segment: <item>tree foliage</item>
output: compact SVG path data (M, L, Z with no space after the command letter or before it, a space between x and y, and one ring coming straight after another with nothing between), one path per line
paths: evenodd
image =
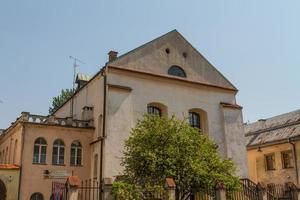
M191 192L193 188L205 187L212 188L218 183L222 182L228 189L234 189L239 187L239 178L235 176L235 167L232 161L228 159L222 159L217 150L217 145L205 135L199 132L199 130L190 126L185 120L176 119L174 116L170 118L161 117L154 115L146 115L142 120L138 122L132 131L129 139L125 141L125 147L124 156L122 159L122 164L125 168L123 182L143 188L152 187L156 185L163 186L167 177L171 177L175 180L177 188L186 195L180 199L185 199Z
M52 114L62 105L74 94L74 89L62 89L60 95L59 95L55 97L53 97L52 101L52 105L53 106L49 107L49 114Z

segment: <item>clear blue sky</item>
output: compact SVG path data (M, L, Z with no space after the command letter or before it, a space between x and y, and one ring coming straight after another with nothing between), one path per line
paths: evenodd
M296 0L235 0L196 0L192 1L170 0L126 0L103 1L53 0L49 1L35 0L18 1L14 0L0 0L0 97L0 128L6 128L23 110L38 114L47 114L52 97L57 95L62 88L70 88L72 84L72 62L67 56L75 56L88 63L78 68L81 73L94 74L107 60L107 52L112 49L116 50L122 54L175 28L181 33L240 90L237 97L238 103L244 106L244 121L252 121L291 111L300 108L300 11L300 1Z

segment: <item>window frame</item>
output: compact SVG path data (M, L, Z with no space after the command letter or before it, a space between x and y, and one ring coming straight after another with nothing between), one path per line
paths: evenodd
M47 152L47 142L43 137L39 137L37 138L36 138L34 142L33 153L33 159L32 163L35 164L46 164ZM38 149L38 159L36 163L35 159L35 154L36 156L35 150L36 146ZM42 154L43 146L45 149L45 154ZM44 155L45 156L44 161L43 163L42 160L42 155ZM38 144L38 140L42 140L43 142L44 143L40 142Z
M200 130L202 130L201 117L200 113L193 111L189 111L188 113L189 115L189 119L188 117L189 121L189 125L194 128L196 128ZM196 126L197 124L196 125L193 123L190 122L194 122L195 116L199 117L198 118L198 122L199 126Z
M82 161L83 149L81 144L79 140L74 140L71 145L70 158L70 165L73 166L82 166ZM75 154L76 155L72 156L72 150L76 151L75 152ZM80 162L78 165L78 157L80 157ZM74 163L72 163L72 158L74 158ZM79 149L80 151L80 156L78 153ZM77 145L74 143L78 142L78 145Z
M270 154L266 154L264 155L265 167L266 172L267 171L271 171L276 170L276 162L275 153L268 153ZM272 158L273 164L273 168L269 168L268 164L268 160L267 159L270 155L273 159Z
M177 65L171 65L173 66L169 67L168 71L168 75L174 76L178 77L185 78L187 77L186 73L183 68Z
M287 150L285 151L281 151L281 155L282 167L284 169L289 169L294 168L294 162L293 151L291 150ZM289 154L291 155L290 158L290 165L292 166L288 167L286 166L284 160L285 162L284 154L288 153L287 154L291 153Z
M61 139L56 139L53 143L52 159L52 164L55 165L64 165L65 157L65 144L63 140ZM60 163L60 159L61 155L60 151L61 149L63 150L62 161L62 163ZM56 153L57 151L57 155L54 154L54 149L57 148ZM57 142L62 142L62 144L54 144ZM56 157L56 162L55 159L55 155Z
M147 108L147 113L151 115L157 115L161 117L162 115L162 111L159 107L152 105L148 105ZM155 111L158 111L158 113L155 113Z

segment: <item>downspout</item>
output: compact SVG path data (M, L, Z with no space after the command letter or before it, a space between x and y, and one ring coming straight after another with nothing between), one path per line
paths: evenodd
M20 161L21 159L20 166L19 180L18 195L18 200L20 200L21 194L20 196L21 186L22 177L23 165L23 154L24 150L25 134L25 126L23 122L22 125L22 132L21 137L22 141L21 146L21 157Z
M297 159L296 144L291 142L290 139L291 138L288 138L288 142L292 145L293 149L293 154L295 166L296 177L297 185L299 185L299 177L298 168Z
M104 82L103 95L103 109L102 132L102 137L100 145L100 171L99 169L100 177L100 185L101 187L99 196L101 200L103 199L102 193L103 195L103 170L104 154L103 156L104 148L104 141L106 133L106 106L107 88L107 76L106 72L107 68L105 66L105 68L103 71Z

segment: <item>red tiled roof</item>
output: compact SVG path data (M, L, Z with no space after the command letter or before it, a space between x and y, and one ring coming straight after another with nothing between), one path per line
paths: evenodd
M12 164L0 164L0 169L19 169L20 167L20 166Z

